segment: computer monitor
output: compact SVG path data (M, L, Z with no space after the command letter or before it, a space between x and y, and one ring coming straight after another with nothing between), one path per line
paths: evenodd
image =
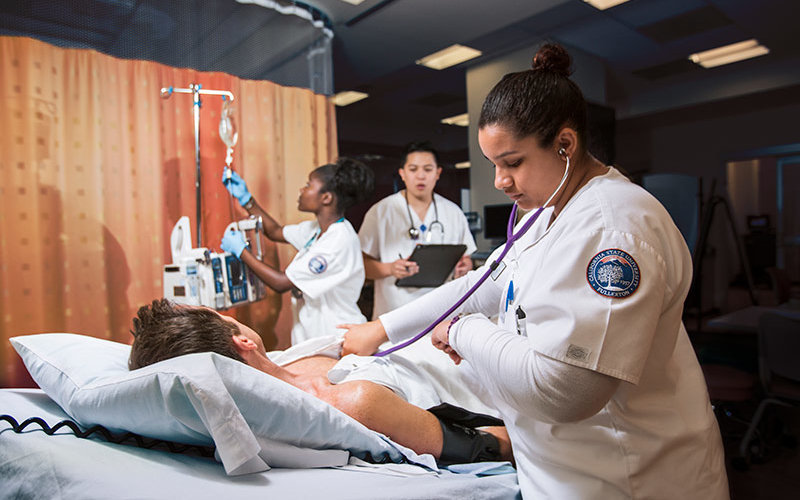
M767 214L763 214L759 215L747 215L747 225L750 232L753 233L767 232L771 229L770 220L770 216Z
M505 241L507 237L507 230L508 220L514 204L509 203L507 204L484 205L484 238L488 240L496 240Z

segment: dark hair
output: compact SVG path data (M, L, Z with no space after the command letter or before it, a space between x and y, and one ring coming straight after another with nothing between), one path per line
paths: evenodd
M544 44L533 57L532 70L506 74L493 88L484 101L478 124L479 130L489 125L501 125L511 130L517 138L521 138L534 135L538 138L540 146L547 146L553 142L558 131L564 126L569 126L575 129L580 140L585 144L587 125L586 102L579 88L570 78L571 57L564 47L557 44Z
M317 176L322 182L324 192L331 192L336 196L337 212L343 213L349 208L369 198L372 194L374 187L374 175L371 169L358 160L346 157L341 157L334 163L321 166L315 169L312 174Z
M432 154L435 162L438 167L439 164L438 153L430 141L424 140L426 141L420 141L414 142L407 144L404 151L403 162L401 168L404 166L408 159L408 155L415 152L427 152Z
M221 318L217 313L208 309L176 305L165 299L159 299L139 309L137 315L133 320L133 328L131 332L134 337L128 365L131 370L143 367L164 360L187 354L207 352L213 352L243 362L244 361L235 348L231 337L239 333L238 327Z

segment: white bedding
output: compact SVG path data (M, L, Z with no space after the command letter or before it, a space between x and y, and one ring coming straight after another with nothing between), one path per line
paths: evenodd
M181 356L131 371L126 367L130 349L127 345L87 336L71 334L38 334L11 338L12 342L34 380L70 417L85 427L98 424L117 432L128 431L149 437L190 444L214 444L228 475L239 475L267 470L272 466L314 467L346 464L351 454L360 458L384 459L396 462L407 461L436 470L435 460L429 455L420 456L373 431L326 403L288 384L240 362L212 353L203 353Z
M48 436L34 425L21 434L12 433L9 425L0 420L0 499L42 498L55 499L152 499L175 498L217 499L318 498L327 500L346 499L441 499L446 500L491 499L511 499L520 498L515 473L481 477L471 474L454 474L444 470L433 476L398 477L333 469L294 469L274 468L268 471L235 477L227 476L222 466L212 459L108 443L100 439L78 439L62 429L56 436ZM41 416L52 425L67 416L46 394L39 390L1 389L0 394L0 413L11 414L20 421L33 416Z

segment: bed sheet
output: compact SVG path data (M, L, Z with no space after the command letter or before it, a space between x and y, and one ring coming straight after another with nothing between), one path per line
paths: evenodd
M444 470L437 475L402 477L328 468L316 469L273 469L259 473L233 477L227 475L222 465L213 459L110 443L100 439L79 439L63 429L50 437L33 425L20 434L14 433L5 421L0 422L0 499L37 498L66 499L127 499L186 498L209 499L230 498L245 499L283 498L362 499L514 499L520 497L515 473L480 477L469 474L454 474ZM38 389L1 389L0 394L0 414L10 414L20 421L33 416L39 416L52 425L68 416L46 395Z

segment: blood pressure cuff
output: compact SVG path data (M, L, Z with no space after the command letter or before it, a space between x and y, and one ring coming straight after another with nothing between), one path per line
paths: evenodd
M466 463L502 460L498 438L489 433L475 429L475 427L504 425L502 420L486 415L472 412L449 404L444 403L428 410L439 419L443 434L443 443L442 450L438 463L443 466L459 463Z
M444 423L455 423L467 427L474 428L488 426L503 426L504 422L500 419L489 415L473 412L447 403L443 403L427 410Z

